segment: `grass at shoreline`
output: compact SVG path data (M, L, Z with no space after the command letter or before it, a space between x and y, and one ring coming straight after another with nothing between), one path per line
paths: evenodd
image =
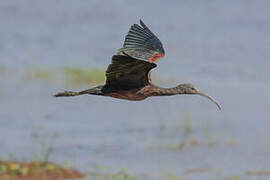
M0 179L3 180L50 180L71 179L77 179L85 177L85 175L77 170L63 167L54 163L48 162L35 161L31 162L6 161L0 161Z

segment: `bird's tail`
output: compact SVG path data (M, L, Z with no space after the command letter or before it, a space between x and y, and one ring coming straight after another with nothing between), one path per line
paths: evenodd
M104 93L102 91L103 86L98 86L96 87L82 91L78 92L68 91L60 92L54 95L54 97L60 97L75 96L86 94L99 95L104 95Z

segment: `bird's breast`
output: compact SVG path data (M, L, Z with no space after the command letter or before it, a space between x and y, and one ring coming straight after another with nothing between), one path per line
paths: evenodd
M148 97L142 94L137 94L138 90L119 90L121 91L113 92L109 93L104 96L107 96L115 98L128 100L133 101L139 101L144 99Z

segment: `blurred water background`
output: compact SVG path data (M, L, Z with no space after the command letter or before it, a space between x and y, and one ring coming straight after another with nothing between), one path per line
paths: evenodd
M83 0L26 0L0 1L0 156L4 159L11 156L19 160L29 160L45 157L51 161L62 163L70 161L74 167L86 172L105 166L111 171L117 171L126 168L132 175L149 179L165 179L168 174L187 179L223 179L228 177L246 179L269 179L269 175L252 176L248 172L259 170L270 170L270 143L269 138L270 114L269 109L270 75L269 71L270 63L270 1L233 0L221 1L176 1L142 1L120 0L113 1ZM140 18L144 21L163 43L167 56L158 62L158 66L153 73L157 80L157 84L167 87L190 82L219 101L223 107L222 111L218 111L214 104L203 98L194 96L153 97L140 102L132 102L104 97L86 96L58 99L52 97L56 92L68 89L79 90L92 86L96 83L72 83L65 70L67 68L95 68L104 71L110 62L110 58L122 45L125 36L130 26L138 22Z

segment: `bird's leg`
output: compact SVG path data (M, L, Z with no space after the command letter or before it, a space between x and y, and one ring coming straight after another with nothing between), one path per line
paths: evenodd
M85 94L100 95L104 95L103 90L103 85L99 85L101 86L93 87L93 88L78 92L68 91L61 92L54 95L54 97L59 97L72 96L76 96Z
M63 91L65 92L60 92L54 95L54 97L58 97L71 96L77 96L82 94L79 92L67 91Z

